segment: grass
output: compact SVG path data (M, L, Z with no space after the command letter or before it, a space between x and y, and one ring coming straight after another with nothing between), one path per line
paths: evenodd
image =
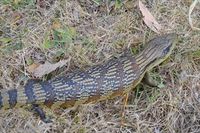
M39 0L37 3L33 0L4 0L0 2L0 86L4 89L19 87L30 78L34 78L34 76L27 72L28 66L35 62L47 61L56 62L61 59L71 58L69 70L73 70L76 67L84 68L101 62L120 53L127 47L133 47L133 53L138 52L141 45L145 44L146 41L154 37L155 33L153 32L144 24L136 1L124 1L118 0L106 3L100 0L72 1L59 0L55 1L50 0L46 1ZM83 133L90 132L165 132L174 132L178 133L185 132L200 132L199 122L200 118L199 105L200 89L200 43L200 36L199 31L192 30L188 21L188 11L192 1L188 0L176 1L159 1L153 0L144 2L148 7L160 24L164 27L163 32L175 32L179 35L176 48L168 60L157 67L152 71L152 75L160 83L160 88L151 88L141 84L134 91L129 94L129 99L125 109L125 117L124 126L120 126L123 104L122 97L117 98L92 105L84 105L77 109L59 109L57 114L52 115L53 123L47 124L43 123L36 117L23 109L16 109L0 112L0 132L7 132L73 132ZM193 20L198 20L199 7L193 11ZM200 21L194 21L198 27ZM53 73L53 77L57 75Z

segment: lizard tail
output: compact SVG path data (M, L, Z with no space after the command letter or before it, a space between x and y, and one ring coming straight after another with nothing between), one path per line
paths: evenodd
M7 90L4 89L0 91L0 109L8 109L16 107L21 107L28 104L39 104L37 105L48 103L53 103L55 93L54 95L54 93L51 84L50 84L47 82L39 82L36 80L29 80L25 86L21 88L17 89L13 89Z
M13 89L11 90L5 90L1 92L0 93L0 109L7 109L15 107L17 104L17 89Z

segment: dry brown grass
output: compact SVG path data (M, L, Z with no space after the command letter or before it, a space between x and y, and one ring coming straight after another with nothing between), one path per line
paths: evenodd
M73 109L59 110L60 115L52 117L53 122L49 124L44 123L30 113L21 109L16 109L0 112L0 132L65 132L63 133L74 132L82 133L91 132L151 132L158 133L162 132L171 133L177 133L200 132L200 35L199 31L193 31L188 22L188 11L192 0L164 0L160 1L154 0L148 0L142 2L144 2L158 21L164 28L164 33L169 32L176 32L179 36L176 48L171 56L169 60L154 69L152 74L160 83L161 88L150 88L144 85L139 85L136 90L129 95L129 101L125 110L125 118L124 125L120 126L121 119L122 103L122 98L117 98L92 105L88 105L82 106L76 110ZM124 1L122 7L115 10L113 3L108 3L104 2L97 4L92 0L86 0L68 1L63 0L52 2L52 0L42 1L40 3L22 2L14 5L12 1L2 0L8 2L0 5L0 69L0 84L2 88L7 89L18 87L29 78L33 76L27 72L27 67L34 62L39 62L47 60L51 62L55 62L60 59L71 58L71 62L69 68L79 67L83 68L89 65L93 65L121 52L125 47L135 47L153 37L154 33L148 29L142 21L142 17L135 1ZM44 46L45 39L50 40L54 29L59 27L69 27L76 31L76 36L69 40L65 41L63 45L46 49ZM200 26L199 15L200 8L196 8L193 13L194 23L196 26Z

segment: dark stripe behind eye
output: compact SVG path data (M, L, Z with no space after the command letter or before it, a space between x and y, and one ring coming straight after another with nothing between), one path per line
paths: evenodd
M168 47L164 49L163 54L165 54L169 52L170 48L170 46L168 46Z

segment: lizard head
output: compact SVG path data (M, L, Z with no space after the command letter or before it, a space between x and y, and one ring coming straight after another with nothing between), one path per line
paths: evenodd
M145 67L147 70L151 70L150 69L164 61L171 53L175 46L175 44L177 36L175 33L169 33L164 35L158 36L148 42L146 47L145 48L136 58L136 60L140 66L140 67L144 69Z

